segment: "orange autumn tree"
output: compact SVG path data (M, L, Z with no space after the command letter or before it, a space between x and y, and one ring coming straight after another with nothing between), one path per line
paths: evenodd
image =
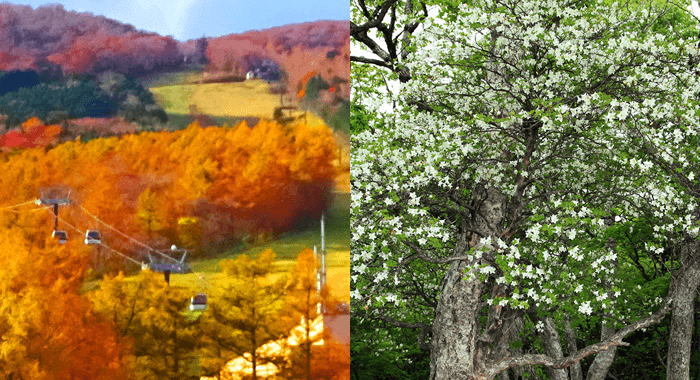
M115 379L133 379L129 365L124 359L130 349L128 345L118 342L113 325L94 312L89 301L79 293L87 265L86 257L80 247L73 244L61 246L49 239L26 239L21 230L45 223L47 218L30 214L11 227L0 230L0 265L3 269L0 273L0 333L3 338L0 342L0 377L30 380ZM5 223L7 217L4 212L0 217Z
M62 129L59 125L44 125L36 116L22 123L22 132L12 131L0 137L0 148L8 149L15 148L26 148L56 144Z
M62 131L61 125L44 125L39 118L35 117L24 122L21 127L28 141L30 141L36 146L45 146L50 144L54 144L58 142L58 137Z
M333 340L328 328L324 328L323 334L311 337L311 324L321 315L318 308L321 304L327 310L335 310L340 301L331 295L327 285L318 292L317 287L317 272L319 264L313 251L306 247L299 254L287 287L287 298L286 307L294 325L301 323L303 333L298 345L293 348L286 367L283 371L284 378L313 380L343 378L346 368L349 372L349 348Z

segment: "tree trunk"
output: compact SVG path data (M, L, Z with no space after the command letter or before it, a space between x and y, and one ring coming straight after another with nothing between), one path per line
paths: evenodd
M696 352L700 352L700 318L695 318L696 325L695 329L696 339ZM700 374L700 362L699 360L697 364L696 362L696 379ZM695 313L697 313L700 309L698 299L696 296L695 301Z
M567 316L564 324L568 355L574 354L577 350L576 336L574 331L571 327ZM583 379L581 366L579 361L569 367L570 369L570 380L581 380Z
M597 354L593 363L589 369L586 380L604 380L607 376L610 367L615 357L617 346L612 346L606 350L602 351ZM611 327L605 322L603 321L601 331L601 341L604 341L606 338L615 333L615 329Z
M515 319L510 331L511 337L511 342L521 340L520 334L524 328L524 321L522 316ZM514 380L518 380L522 378L524 373L527 368L520 366L511 369L513 373ZM519 348L509 350L512 357L517 357L523 355L523 351L521 347L517 347Z
M477 343L476 338L479 334L479 318L480 302L483 286L477 275L466 281L464 272L474 265L463 261L451 263L443 281L442 290L436 311L436 316L432 326L433 336L431 340L431 380L448 380L471 379L466 374L476 373L475 361L477 353Z
M700 260L696 257L698 245L697 241L691 241L685 240L681 249L682 263L684 268L678 283L678 292L673 304L671 324L671 329L668 342L667 375L667 380L688 380L690 376L690 362L692 335L694 322L694 302L697 290L700 283Z
M480 342L478 338L482 338L479 314L482 308L481 297L487 290L484 283L480 280L476 268L481 264L494 261L493 247L488 246L482 253L482 257L477 256L472 260L452 261L442 281L442 287L432 326L430 380L476 380L487 379L482 373L481 367L488 364L486 359L490 357L490 344L494 341ZM497 190L478 186L474 190L474 195L479 194L482 200L479 211L486 219L477 216L471 227L482 232L485 237L500 236L500 231L493 231L501 225L507 199ZM459 238L453 251L455 255L462 256L471 248L481 243L475 234L469 242L465 232ZM493 315L489 315L489 324L494 320ZM491 307L488 313L493 314L495 307Z
M588 371L586 379L589 380L604 380L607 376L610 367L616 355L617 345L610 348L597 354L595 359ZM603 320L601 328L601 341L603 341L615 333L614 327L609 327L609 324L604 321ZM606 242L606 250L615 251L617 245L615 239L609 238ZM614 297L609 276L605 276L604 279L608 294L611 299ZM614 270L613 276L617 275L618 262L617 258L613 260Z
M543 331L539 334L541 339L545 354L555 359L560 359L564 357L555 323L550 317L546 318L536 318L543 323ZM548 375L550 380L568 380L567 372L566 369L557 369L547 368Z

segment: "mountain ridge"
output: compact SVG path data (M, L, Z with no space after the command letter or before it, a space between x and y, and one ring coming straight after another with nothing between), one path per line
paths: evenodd
M322 20L289 24L270 28L181 41L137 28L133 25L88 12L67 11L60 3L35 7L0 2L0 69L5 71L33 69L39 71L59 68L65 73L95 73L111 71L134 75L141 75L159 71L175 70L193 62L208 62L207 71L220 71L233 68L248 71L270 64L270 60L287 73L290 90L295 91L299 80L310 71L315 70L329 82L334 76L349 81L349 20ZM339 94L349 93L349 86Z

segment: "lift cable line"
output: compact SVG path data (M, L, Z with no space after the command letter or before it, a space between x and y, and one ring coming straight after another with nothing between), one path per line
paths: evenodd
M71 205L70 199L38 199L34 202L38 205L46 205L39 209L54 209L54 216L56 221L55 234L58 221L60 221L81 234L85 234L87 242L87 237L90 230L84 232L79 229L58 216L58 205ZM131 241L173 261L179 263L181 262L139 241L120 231L114 227L96 217L81 205L78 204L81 210L96 221L106 226ZM206 293L199 293L190 300L190 310L201 310L206 309L207 303L207 298ZM106 247L106 248L139 266L143 269L148 267L143 263L138 261L112 248L100 241L95 244ZM206 279L203 273L195 272L190 270L202 283L202 288L209 290L209 283ZM173 244L171 251L178 251L177 247ZM187 250L184 251L186 256Z
M11 206L0 207L0 210L11 209L22 206L30 204L37 204L35 199L30 201L26 202Z
M28 210L20 211L12 209L7 211L15 212L13 213L20 214L26 212L34 212L39 211L48 210L52 208L51 206L45 206L37 208ZM0 209L0 210L4 210L2 209Z
M97 221L130 240L140 245L169 259L177 263L181 262L169 256L164 254L157 250L129 236L118 230L112 226L93 215L81 205L78 205L85 213ZM192 271L205 287L210 287L208 282L203 274L198 272ZM177 249L171 249L171 251L177 251Z
M132 262L141 267L143 263L140 262L114 249L110 247L103 243L99 243L99 245L103 246L112 251ZM86 234L85 233L85 232L74 226L63 219L59 218L60 221L74 230L78 232L82 235Z
M96 217L81 205L78 205L85 213L95 220L135 243L144 247L152 251L177 263L181 263L181 262L129 236L112 226ZM206 307L207 299L205 293L201 293L196 296L198 297L193 297L191 301L191 307L195 305ZM210 285L203 273L195 272L190 268L190 270L202 284L201 288L208 290L210 289ZM174 252L179 250L174 245L170 250ZM138 264L143 267L142 263Z
M101 220L95 216L85 209L82 205L78 205L85 213L100 223L101 223L119 234L135 243L144 247L148 249L149 251L154 252L160 255L177 263L179 263L179 261L141 242L133 238L118 230L114 227Z

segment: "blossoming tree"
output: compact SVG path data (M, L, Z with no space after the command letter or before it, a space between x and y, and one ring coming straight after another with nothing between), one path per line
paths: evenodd
M626 335L659 322L673 306L673 344L669 342L668 379L688 379L689 348L687 305L698 286L697 241L697 140L700 88L698 39L692 29L659 27L664 15L643 6L594 1L475 0L470 2L354 1L351 30L354 41L372 51L375 57L353 57L354 100L369 108L368 130L353 136L352 181L352 293L354 316L420 331L418 344L430 352L431 379L506 379L508 369L521 376L523 366L545 365L550 379L582 379L580 360L595 354L587 379L603 379ZM666 261L671 286L647 314L626 306L635 299L635 290L617 274L629 268L618 257L632 249L652 259L673 249L678 253ZM579 349L570 335L573 321L595 315L603 320L600 341ZM521 334L535 336L542 348L538 353L525 352L515 343ZM567 333L567 356L560 344L559 331ZM399 79L402 87L394 93L387 79ZM393 104L390 112L378 110L381 102ZM379 44L368 33L375 30L382 40ZM384 84L388 91L382 96L375 89ZM439 12L438 18L430 18L431 6Z

